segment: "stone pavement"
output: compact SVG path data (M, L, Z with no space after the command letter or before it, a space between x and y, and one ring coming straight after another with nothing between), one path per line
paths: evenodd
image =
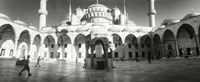
M30 65L32 76L28 77L28 75L26 71L24 71L22 76L18 77L18 73L23 67L19 66L15 66L15 60L11 59L0 59L0 82L200 82L200 61L199 57L194 59L170 59L156 60L152 61L152 64L148 64L146 59L139 62L130 61L126 61L114 62L115 67L117 68L110 70L102 70L86 69L82 68L83 64L79 63L73 63L61 61L57 62L41 62L41 67L34 67L35 63L36 62L31 62Z

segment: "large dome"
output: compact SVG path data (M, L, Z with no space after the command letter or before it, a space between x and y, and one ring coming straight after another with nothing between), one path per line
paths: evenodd
M107 8L105 5L101 4L93 4L91 5L87 8L96 7L102 7Z

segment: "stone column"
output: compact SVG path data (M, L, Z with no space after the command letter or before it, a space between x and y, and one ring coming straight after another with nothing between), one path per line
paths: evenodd
M195 38L196 46L197 47L198 47L198 53L200 50L200 46L199 39L199 35L197 33L195 37L196 39ZM197 56L200 54L196 53L197 51L195 52ZM196 48L195 47L195 49L196 49Z
M165 46L163 42L162 45L162 58L165 54Z
M15 44L14 48L13 55L15 58L18 58L17 48L18 46L18 42L19 38L17 37L15 37Z
M177 58L181 57L180 56L179 50L178 41L179 40L175 39L175 43L176 49Z

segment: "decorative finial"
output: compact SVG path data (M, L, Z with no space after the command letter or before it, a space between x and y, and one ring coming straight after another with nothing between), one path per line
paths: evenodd
M30 25L32 26L32 22Z
M21 17L17 17L17 20L21 19L19 18Z
M192 14L194 14L194 10L192 8L191 12L192 10Z

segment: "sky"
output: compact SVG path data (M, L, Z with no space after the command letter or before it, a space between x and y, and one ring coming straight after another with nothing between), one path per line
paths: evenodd
M19 16L20 20L24 22L28 25L32 25L36 27L40 26L39 25L39 16L38 12L40 5L40 0L0 0L0 13L1 13L5 14L11 18L11 20L17 20ZM165 19L180 19L184 17L187 14L192 12L192 10L195 12L200 12L200 0L155 0L155 8L157 12L156 17L156 27L160 26L161 22ZM147 0L126 0L126 4L127 12L129 15L129 19L135 22L136 25L141 26L149 26L149 17L147 16L148 10L148 5ZM47 26L59 25L62 21L67 19L67 15L69 8L69 0L48 0L47 3L47 9L48 13L47 20ZM99 0L99 3L104 5L111 9L115 7L116 5L123 13L123 0ZM72 0L72 9L73 11L78 7L82 8L86 8L91 5L96 3L96 0Z

